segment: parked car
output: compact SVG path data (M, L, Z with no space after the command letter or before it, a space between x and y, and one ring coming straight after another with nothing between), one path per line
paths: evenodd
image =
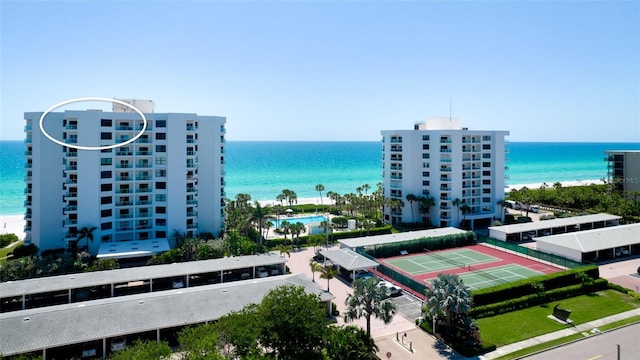
M638 267L637 272L639 276L640 274L640 267Z
M87 343L82 345L82 349L81 358L86 358L95 357L97 354L97 348L96 344L92 343Z
M387 290L387 297L394 296L401 294L402 290L401 288L397 287L392 283L387 281L381 280L378 284L378 286L385 286Z
M351 272L350 277L353 280L363 279L364 280L368 279L374 276L372 273L367 270L356 270L354 274L354 272Z
M126 346L126 338L124 337L118 337L111 340L111 351L116 351L123 350Z
M280 273L280 272L279 268L275 265L270 265L268 266L269 274L273 276L275 275L279 275Z
M256 277L261 278L268 277L269 275L265 267L261 266L256 268Z
M251 275L248 269L244 270L243 270L240 275L240 279L244 280L247 279L251 278Z
M174 289L183 288L184 286L184 281L181 279L174 279L172 282L172 288Z

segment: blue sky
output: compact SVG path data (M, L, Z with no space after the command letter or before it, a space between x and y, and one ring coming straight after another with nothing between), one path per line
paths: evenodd
M23 112L44 110L66 99L91 96L154 99L157 112L193 112L203 115L227 116L227 140L380 140L380 130L412 128L414 123L435 116L448 116L451 102L452 114L471 129L510 130L510 141L640 141L640 1L469 2L391 1L312 2L170 2L127 1L113 2L58 2L2 1L0 5L0 139L23 139Z

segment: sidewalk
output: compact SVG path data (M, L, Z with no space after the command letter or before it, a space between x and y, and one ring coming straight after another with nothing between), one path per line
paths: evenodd
M518 342L506 345L495 350L480 357L480 359L494 359L507 354L543 343L578 333L585 333L592 334L591 330L596 329L601 326L631 317L640 315L640 308L636 309L595 320L569 328L546 334Z

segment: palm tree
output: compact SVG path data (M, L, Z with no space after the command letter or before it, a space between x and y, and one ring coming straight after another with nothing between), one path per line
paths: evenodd
M276 200L280 202L280 206L283 206L283 201L286 200L286 195L282 193L276 196Z
M280 228L284 236L285 242L286 243L287 238L287 234L290 232L292 224L288 221L287 220L283 220L280 225Z
M414 221L414 213L413 206L414 202L418 200L418 198L413 194L407 194L406 199L408 202L409 200L411 211L412 216L412 221Z
M499 207L500 206L501 211L500 212L500 220L503 221L504 217L504 209L507 203L506 203L505 199L501 199L496 202L496 203Z
M452 205L457 207L458 209L458 219L460 216L460 204L462 204L462 202L459 198L455 198L452 202Z
M299 222L290 225L290 231L292 235L292 242L294 234L296 238L296 245L299 249L299 235L304 232L305 232L306 229L305 225Z
M451 335L451 322L454 315L461 315L466 313L472 306L472 298L470 294L469 287L465 285L458 275L452 274L444 274L440 273L437 278L431 281L432 287L427 287L426 294L426 301L424 313L432 318L437 317L439 313L444 313L447 323L447 334Z
M463 216L462 223L464 223L465 222L466 214L470 213L472 210L472 208L467 204L463 202L461 206L460 207L460 211L461 211Z
M383 286L378 286L379 281L375 278L370 278L366 280L358 279L353 282L353 294L348 294L345 303L348 307L344 318L345 322L351 322L362 317L366 318L366 333L370 336L370 328L371 316L383 320L386 325L391 321L396 311L395 305L387 297L387 289Z
M326 191L326 197L327 197L331 200L336 200L335 199L335 197L336 193L332 191L328 191L327 193ZM335 205L335 201L334 201L334 205Z
M85 226L80 229L79 232L78 236L76 240L76 246L79 244L80 240L87 238L87 244L86 246L88 250L89 242L89 241L93 242L94 239L93 234L93 230L94 232L97 228L98 227L93 227L89 228Z
M341 327L331 327L328 333L328 343L326 347L327 354L329 359L355 360L360 359L368 359L372 358L372 354L376 353L379 349L372 338L366 334L364 330L357 326L353 325L346 325Z
M368 184L364 184L363 186L362 184L362 187L365 192L365 196L369 195L368 194L368 190L372 187Z
M265 215L266 215L258 201L255 201L254 204L255 206L251 219L254 222L258 225L258 244L261 245L263 244L262 232L264 220Z
M428 219L429 223L431 223L430 218L430 211L431 207L435 206L435 201L433 197L427 197L421 196L419 199L420 203L419 208L419 213L422 214L427 214L426 218Z
M317 272L321 273L323 270L323 266L320 264L314 261L313 261L309 263L312 274L312 282L315 282L315 272Z
M286 255L290 257L291 256L290 253L291 247L287 245L283 244L280 244L278 248L281 256L284 255Z
M320 276L323 279L327 279L327 292L330 292L330 280L336 276L339 272L339 271L331 266L325 266L322 270Z
M321 184L319 184L315 186L315 190L319 192L320 195L321 205L323 205L322 198L322 191L326 190L325 189L325 187Z

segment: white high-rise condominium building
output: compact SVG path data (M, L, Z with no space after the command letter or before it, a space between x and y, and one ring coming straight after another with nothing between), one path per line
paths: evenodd
M463 221L465 227L488 225L495 219L503 219L503 209L497 202L504 199L505 171L505 136L509 135L509 131L484 131L461 128L459 118L432 118L423 123L416 124L413 130L386 130L381 132L383 139L383 185L386 202L384 208L384 221L391 224L424 222L428 221L437 226L460 226ZM427 213L420 198L433 198L433 205Z
M117 148L96 151L76 149L54 143L40 131L39 122L42 112L25 112L26 128L26 202L26 243L34 243L40 250L64 248L79 237L83 228L96 228L92 233L93 241L82 240L78 246L83 247L88 244L90 252L99 257L132 257L146 255L168 249L170 236L176 231L188 235L210 232L217 236L222 229L224 216L225 118L184 113L153 113L154 105L152 101L126 100L143 111L148 121L145 133L134 142ZM136 136L142 128L143 122L139 114L121 105L113 105L113 113L99 110L52 112L47 114L43 123L46 132L60 141L81 146L106 146L124 142Z

